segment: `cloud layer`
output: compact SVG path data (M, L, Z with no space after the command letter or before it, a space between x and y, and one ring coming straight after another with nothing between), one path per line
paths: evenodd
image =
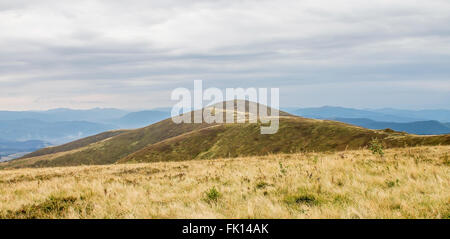
M359 107L447 108L450 101L450 30L450 2L446 0L422 1L405 0L357 1L264 1L258 0L228 1L143 1L82 1L43 0L39 1L0 1L0 109L42 109L60 107L84 108L97 107L146 108L171 105L169 92L176 87L191 87L194 79L203 79L207 87L279 87L283 106L297 106L340 105Z

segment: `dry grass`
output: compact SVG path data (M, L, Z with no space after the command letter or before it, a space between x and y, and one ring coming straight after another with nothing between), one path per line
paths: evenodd
M348 151L330 154L323 153L285 154L256 157L195 161L97 166L86 166L34 169L0 170L0 218L450 218L450 146L435 146L386 150L383 158L373 155L367 150Z

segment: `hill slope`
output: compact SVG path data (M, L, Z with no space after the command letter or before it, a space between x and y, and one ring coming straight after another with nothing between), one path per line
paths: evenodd
M125 130L115 130L113 131L109 131L95 135L84 138L68 143L58 146L44 148L28 154L21 157L22 159L51 154L68 151L84 147L93 143L95 143L115 136L129 131Z
M374 137L383 141L384 146L388 148L396 147L426 145L450 144L450 135L425 137L394 132L370 130L345 124L339 122L308 119L297 117L282 117L280 121L280 129L276 134L270 135L259 134L260 124L246 124L218 125L195 131L162 141L148 146L120 160L119 163L134 162L179 161L197 159L211 159L215 158L265 155L275 153L286 153L312 151L338 151L348 149L357 149L367 146Z

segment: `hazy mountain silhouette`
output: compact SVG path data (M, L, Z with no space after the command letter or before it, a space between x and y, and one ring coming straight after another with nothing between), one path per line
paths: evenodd
M441 109L431 110L406 110L387 108L383 108L385 109L378 109L372 110L370 111L386 114L398 116L402 117L413 118L429 120L434 120L442 122L450 122L450 110Z
M421 118L400 116L396 115L389 114L377 112L373 112L368 110L364 110L348 108L340 107L326 106L315 108L302 108L292 111L293 114L304 117L310 118L323 119L346 118L365 118L377 121L400 122L410 122L423 120Z
M395 130L414 134L425 135L446 134L450 134L450 127L447 125L438 121L422 121L403 123L388 122L384 122L374 121L369 119L349 118L337 118L334 120L347 123L359 126L370 129L384 129L389 128Z
M57 109L53 109L45 111L0 111L0 120L11 120L28 119L32 119L50 122L67 121L81 121L100 122L104 122L108 120L122 117L130 112L126 111L117 109L105 109L97 108L85 110L78 110L62 108Z
M110 121L112 122L112 123L117 125L121 128L136 128L143 127L170 117L170 112L166 112L153 110L149 110L147 111L143 111L133 112L126 115L118 119Z
M0 120L0 137L6 140L15 141L39 140L47 141L53 144L59 144L95 134L108 130L115 129L117 126L112 125L82 121L47 122L34 119L19 119L15 120Z

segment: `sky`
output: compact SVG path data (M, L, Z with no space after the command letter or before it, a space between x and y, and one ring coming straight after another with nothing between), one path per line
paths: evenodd
M379 0L375 1L295 0L291 1L239 0L194 1L190 0L138 0L116 1L79 0L75 1L51 0L30 1L16 0L0 0L0 110L40 110L63 107L81 109L100 107L110 107L128 109L140 109L172 106L175 102L170 99L171 91L178 87L193 88L193 80L203 80L204 88L271 87L280 88L280 103L282 107L312 107L328 105L362 108L388 108L423 109L450 108L450 0Z

